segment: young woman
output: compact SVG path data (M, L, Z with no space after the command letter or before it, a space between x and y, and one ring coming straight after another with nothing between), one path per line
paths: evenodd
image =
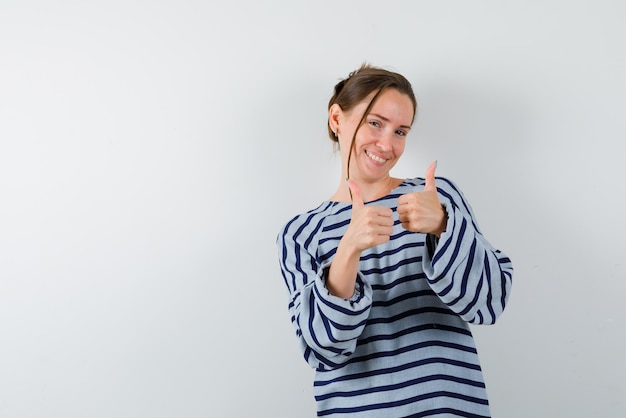
M475 345L468 324L493 324L504 309L511 288L512 266L509 258L490 244L480 232L471 209L461 192L450 180L435 176L436 162L429 167L424 178L402 179L392 177L390 171L402 155L416 113L416 101L410 84L402 75L382 69L364 65L337 84L329 104L328 130L330 138L338 144L342 160L341 178L335 193L318 207L295 217L286 224L278 236L279 261L289 294L289 311L305 359L316 371L314 390L319 416L381 417L436 416L489 417L488 400Z

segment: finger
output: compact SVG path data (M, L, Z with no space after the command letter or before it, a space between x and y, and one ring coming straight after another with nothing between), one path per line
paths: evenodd
M392 209L387 207L381 206L375 206L372 208L375 208L376 212L379 217L383 217L385 218L392 219L393 213Z
M402 195L398 197L398 209L401 207L411 203L415 201L415 193L408 193Z
M393 217L392 219L392 214L388 214L385 212L381 212L383 213L379 213L376 219L376 222L381 226L393 226L394 222Z
M352 202L353 210L363 208L364 204L362 196L360 189L357 184L353 181L349 179L347 181L349 189L350 189L352 197Z
M437 191L436 187L435 178L435 170L437 166L437 161L435 161L431 163L426 172L425 178L425 182L424 191Z
M401 216L408 212L409 208L408 210L407 204L399 204L396 211L397 211L398 215Z

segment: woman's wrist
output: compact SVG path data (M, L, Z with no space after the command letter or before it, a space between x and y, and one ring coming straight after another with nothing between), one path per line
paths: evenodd
M360 251L354 249L340 242L337 251L329 269L326 284L328 291L335 296L346 299L351 298L354 292L360 257Z

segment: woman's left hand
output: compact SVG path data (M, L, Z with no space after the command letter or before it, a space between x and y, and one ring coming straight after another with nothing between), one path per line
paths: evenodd
M420 192L414 192L403 195L398 198L398 206L397 211L401 222L404 229L415 232L434 234L438 237L446 230L447 222L447 214L439 199L435 182L435 170L437 164L435 160L429 167L426 173L424 190Z

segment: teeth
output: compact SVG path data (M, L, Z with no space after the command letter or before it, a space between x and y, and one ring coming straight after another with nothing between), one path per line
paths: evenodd
M366 151L366 155L373 160L380 163L384 163L386 160L377 156L371 154Z

